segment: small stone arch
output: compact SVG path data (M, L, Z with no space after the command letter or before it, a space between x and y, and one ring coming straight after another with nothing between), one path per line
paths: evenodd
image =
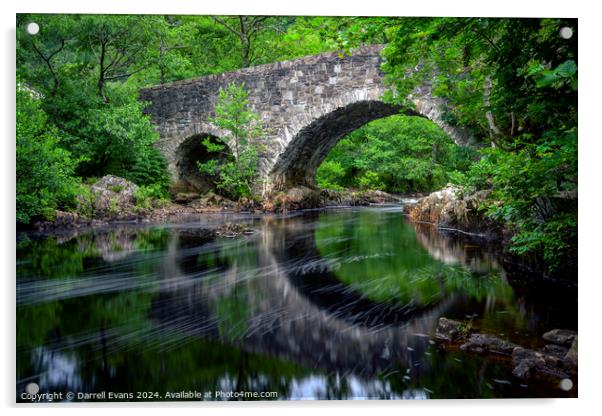
M215 188L216 177L212 175L201 173L198 168L197 162L206 162L210 160L217 160L219 164L232 159L233 155L229 147L225 146L224 150L220 152L210 152L205 146L204 141L207 140L214 144L223 144L222 140L213 134L205 133L199 133L191 136L182 141L177 148L175 154L175 167L177 178L176 183L174 187L180 192L184 191L197 192L203 193Z

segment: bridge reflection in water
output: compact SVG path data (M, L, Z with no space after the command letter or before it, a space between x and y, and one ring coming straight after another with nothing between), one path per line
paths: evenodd
M149 229L122 228L109 233L81 236L54 247L53 251L73 250L74 244L83 255L81 269L58 262L51 267L54 275L35 261L47 247L31 246L22 251L18 275L18 328L33 315L47 318L47 326L35 338L20 328L18 387L33 379L48 389L92 391L118 386L129 389L253 390L278 391L281 398L370 398L485 397L540 394L511 384L492 385L492 379L509 378L509 368L455 352L443 351L434 345L433 336L439 316L464 318L476 314L475 323L527 342L535 339L550 320L564 319L547 308L543 317L538 314L539 304L523 294L517 297L492 253L466 241L444 237L430 227L412 225L405 221L398 209L366 208L303 213L285 218L271 217L246 218L258 232L236 240L213 239L199 222ZM74 319L72 312L88 317Z

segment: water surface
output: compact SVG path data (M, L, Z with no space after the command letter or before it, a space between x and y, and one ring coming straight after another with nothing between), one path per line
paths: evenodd
M470 320L475 329L501 336L528 347L541 347L541 333L553 328L576 328L576 293L564 287L521 280L504 269L495 250L457 236L441 234L431 226L412 224L405 219L398 206L310 211L287 216L204 216L202 220L161 226L120 225L107 230L83 231L74 236L39 239L20 238L17 250L17 394L30 382L38 383L41 392L149 392L129 399L168 399L166 393L200 391L206 400L228 400L227 395L215 397L216 392L268 392L277 399L395 399L518 397L560 397L577 395L544 383L523 384L512 378L510 361L488 359L437 345L433 336L439 316ZM236 239L215 238L206 230L219 221L245 221L256 233ZM100 397L84 396L85 400L104 400Z

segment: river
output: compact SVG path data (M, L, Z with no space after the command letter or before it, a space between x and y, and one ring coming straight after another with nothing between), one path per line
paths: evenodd
M131 393L125 400L155 400L186 399L223 400L236 399L233 392L247 392L248 399L365 399L490 398L497 397L574 397L577 391L564 392L552 384L525 383L512 378L509 360L487 358L436 344L434 334L439 316L468 320L475 329L497 335L528 347L542 347L541 333L553 328L577 329L577 290L544 281L532 282L504 269L499 251L475 240L452 234L442 234L430 225L411 224L403 215L400 205L306 211L284 216L267 215L215 214L164 225L121 224L106 229L33 239L22 235L17 242L17 401L28 383L36 383L42 392L75 392L74 400L105 400L109 397L84 393ZM232 239L215 237L206 230L226 221L246 223L255 233Z

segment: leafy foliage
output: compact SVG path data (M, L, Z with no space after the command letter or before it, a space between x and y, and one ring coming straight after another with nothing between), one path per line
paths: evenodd
M61 139L60 132L48 122L48 118L41 108L39 99L35 97L35 92L25 87L17 80L16 173L16 212L17 222L27 224L34 218L41 218L48 219L52 218L55 209L71 206L75 203L75 196L78 192L79 182L72 175L77 161L71 155L68 151L57 146Z
M374 121L343 138L331 152L317 171L317 184L323 188L338 189L345 187L368 189L376 189L393 192L431 191L445 185L450 179L450 172L464 171L470 166L474 152L467 148L460 148L435 124L425 119L398 115Z
M393 40L385 50L389 80L397 90L397 99L401 101L417 82L433 79L433 93L450 102L451 120L472 131L494 148L482 151L482 159L472 167L466 176L458 175L456 181L469 188L492 188L488 211L491 216L505 222L514 232L512 251L540 259L550 271L575 270L576 263L577 203L577 22L573 20L553 19L472 19L438 18L403 21L387 27ZM573 27L575 35L569 40L559 37L559 29L565 26Z
M258 145L251 141L257 138L262 134L263 130L257 114L250 110L248 100L248 94L243 84L230 83L227 88L220 88L218 101L215 108L216 117L211 120L214 124L228 132L229 136L221 139L222 143L212 143L207 137L202 142L209 152L222 152L229 143L233 150L234 159L223 163L218 163L216 159L212 159L206 162L197 162L200 172L217 177L216 187L232 198L248 197L253 195L253 181L257 174L258 164Z
M139 186L136 190L134 194L136 206L143 209L149 209L155 206L163 204L167 199L167 194L164 188L159 184L154 184L147 186Z

